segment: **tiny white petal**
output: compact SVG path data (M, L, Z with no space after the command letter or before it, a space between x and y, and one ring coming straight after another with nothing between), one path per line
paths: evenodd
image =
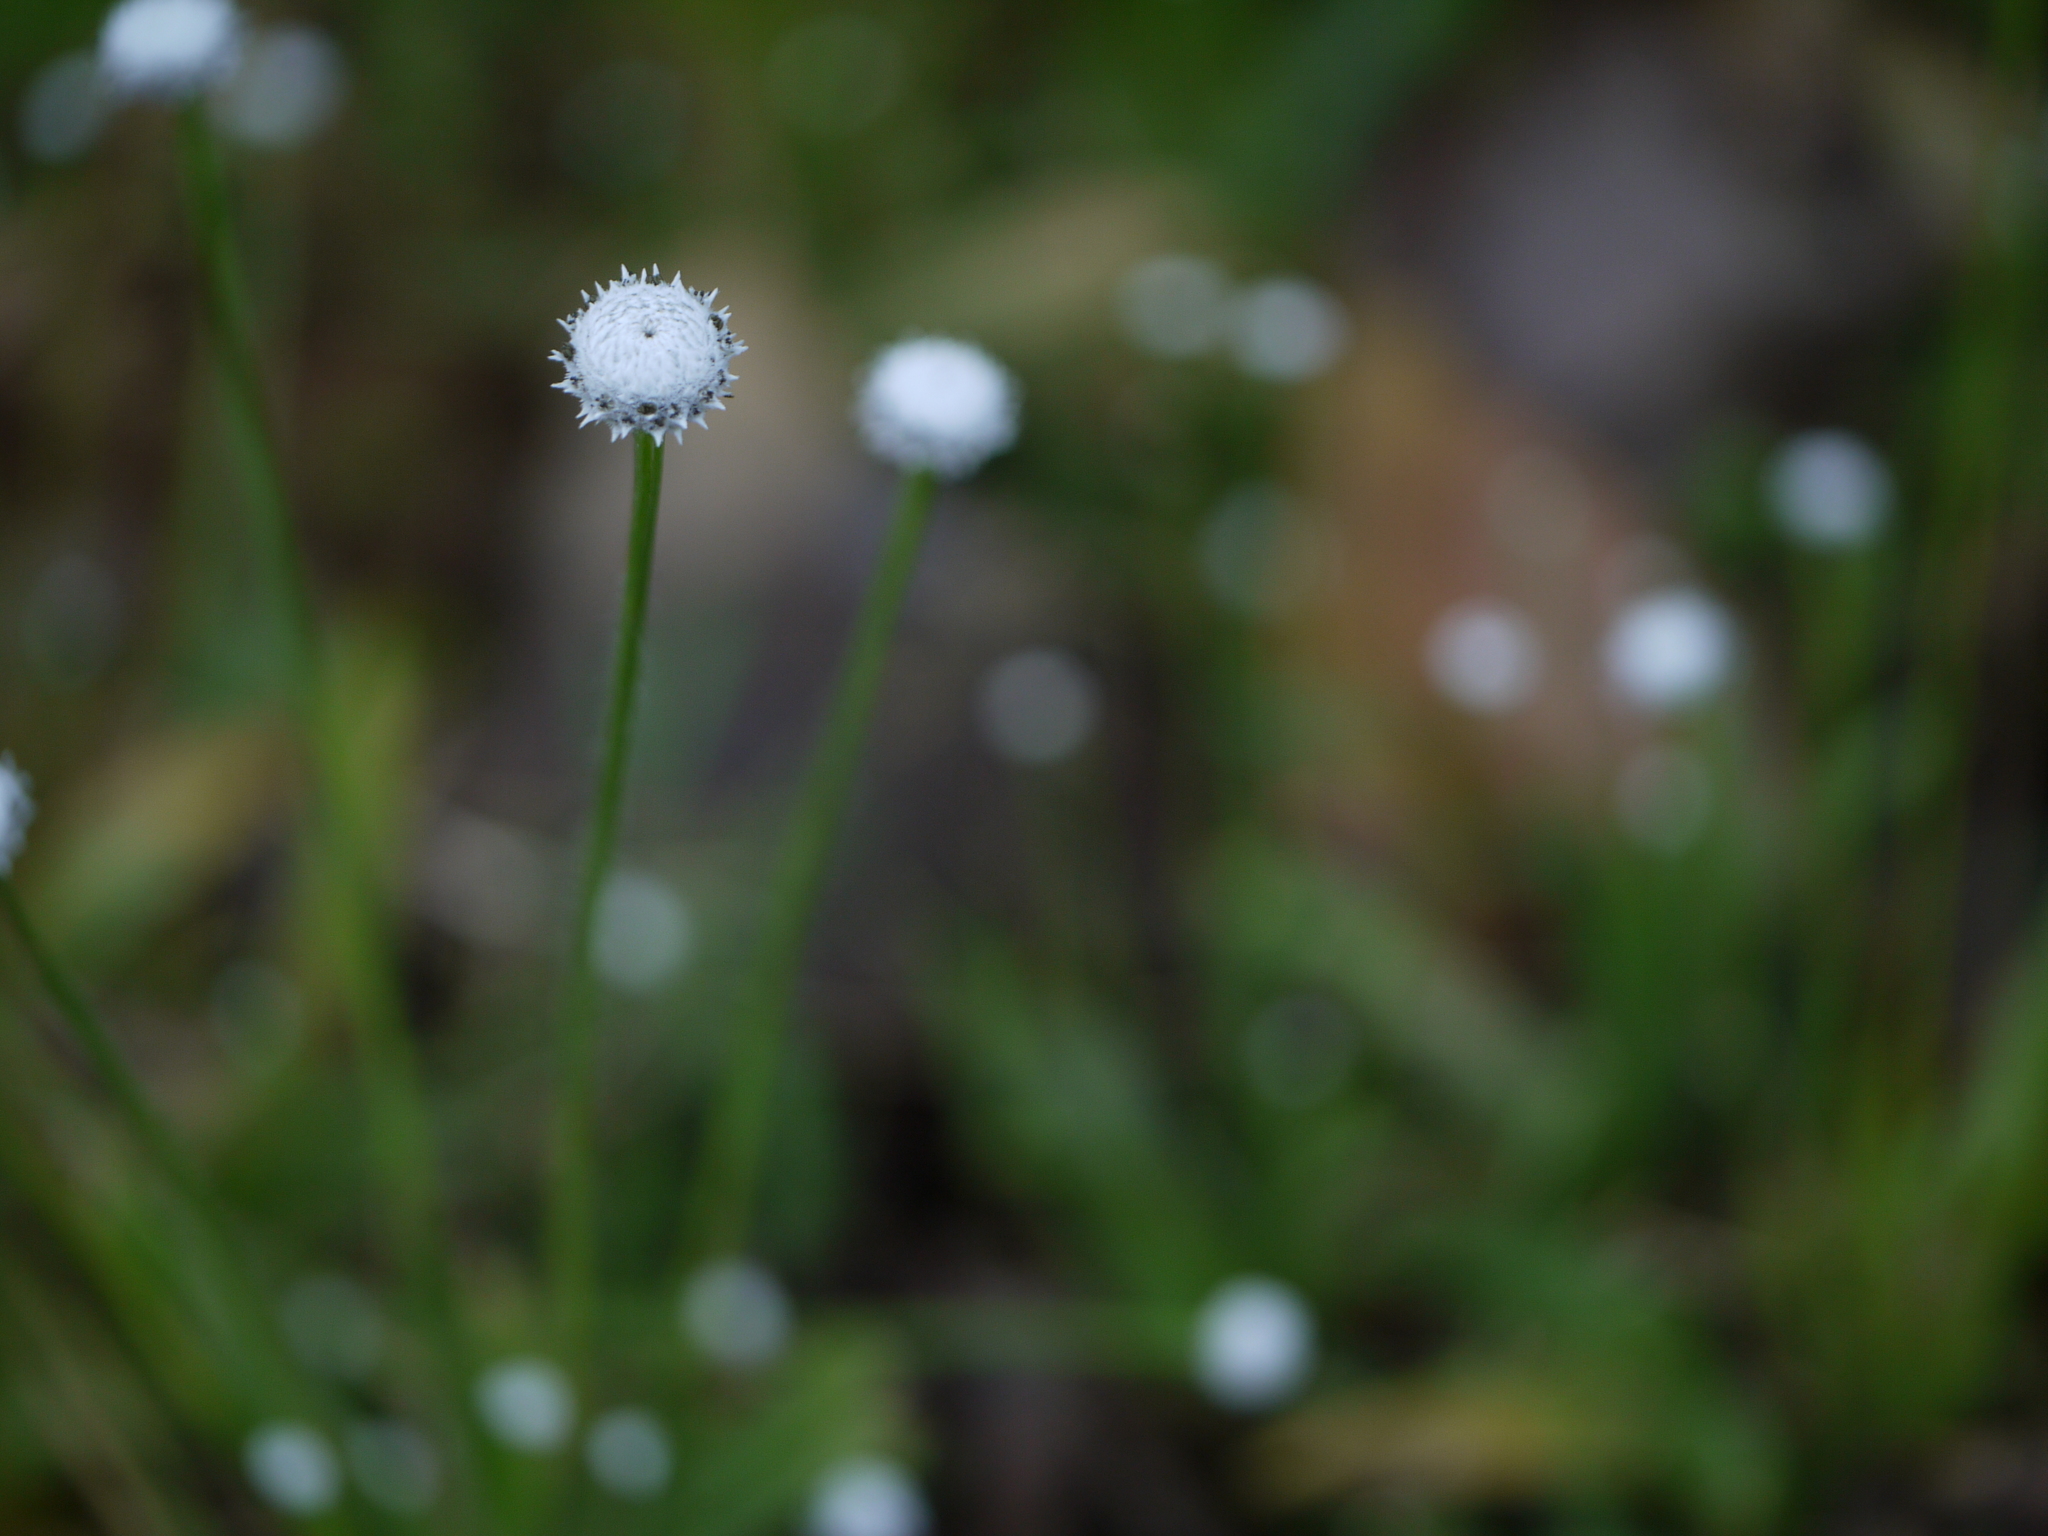
M923 1494L912 1474L898 1463L878 1457L854 1457L829 1469L816 1485L804 1524L804 1536L924 1536L930 1525L930 1512Z
M243 1457L244 1469L252 1486L265 1501L281 1511L301 1517L322 1514L336 1505L340 1492L340 1468L329 1441L319 1430L303 1423L276 1421L260 1426L247 1440Z
M689 424L728 393L733 377L727 364L746 348L733 336L723 312L711 310L708 296L675 282L634 275L623 269L620 282L600 286L598 296L565 324L570 336L569 352L552 354L564 365L567 377L559 386L580 400L579 424L606 423L614 441L637 429L659 440L672 431L679 439Z
M1240 1412L1273 1408L1298 1392L1315 1364L1316 1332L1313 1315L1298 1291L1280 1281L1261 1277L1240 1277L1220 1286L1202 1307L1196 1319L1193 1354L1194 1376L1207 1395L1220 1406Z
M115 95L174 101L191 98L231 77L240 62L243 44L243 18L232 0L125 0L108 15L100 34L98 60L103 79Z
M10 755L0 754L0 878L9 875L36 810L29 779L17 766Z
M857 396L856 419L868 448L881 459L905 469L930 469L947 478L963 478L1015 442L1019 423L1019 391L1013 376L989 354L971 344L946 338L924 337L903 341L883 351L869 367Z
M1723 606L1703 592L1688 588L1671 588L1640 597L1622 610L1609 629L1603 654L1610 686L1624 702L1650 712L1668 712L1701 703L1719 690L1733 666L1736 644L1735 629Z

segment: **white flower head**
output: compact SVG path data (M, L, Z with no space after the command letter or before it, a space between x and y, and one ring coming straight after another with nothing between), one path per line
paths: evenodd
M867 447L879 457L906 470L929 469L948 479L961 479L1013 444L1019 431L1019 388L1012 374L985 351L968 343L941 337L918 337L899 342L880 353L867 370L857 397L855 417Z
M1273 1408L1294 1395L1305 1383L1316 1363L1316 1327L1312 1311L1299 1292L1283 1282L1260 1276L1243 1276L1220 1285L1207 1300L1196 1317L1192 1362L1197 1382L1212 1401L1225 1408L1246 1413Z
M475 1404L484 1424L496 1438L514 1450L541 1455L561 1448L574 1428L577 1410L573 1388L566 1374L552 1362L534 1357L519 1357L498 1363L484 1372L475 1386Z
M803 1527L804 1536L925 1536L931 1525L930 1511L920 1486L909 1470L893 1460L872 1456L855 1456L829 1467L815 1485Z
M100 34L98 56L100 74L113 95L171 101L189 99L229 79L241 60L244 27L240 12L232 0L124 0L107 17Z
M286 1513L308 1518L333 1509L342 1491L339 1462L327 1437L311 1425L290 1421L270 1421L256 1428L244 1445L243 1466L250 1483L267 1503Z
M1428 634L1424 659L1430 678L1443 695L1462 708L1478 714L1502 714L1530 702L1540 685L1543 662L1541 642L1529 620L1518 610L1502 603L1478 600L1459 603L1442 615Z
M1693 588L1674 587L1639 597L1624 608L1611 625L1605 641L1604 660L1609 683L1617 695L1628 704L1651 713L1666 713L1702 703L1719 690L1735 663L1737 641L1734 625L1720 602Z
M561 323L569 336L569 352L551 355L566 368L566 380L555 386L580 400L579 425L608 424L614 442L636 429L660 441L672 430L679 440L692 421L705 425L705 411L724 409L734 378L729 362L747 348L730 332L729 311L712 308L717 292L701 293L682 284L679 276L661 282L658 268L635 275L622 267L620 279L585 296L586 308Z
M0 878L9 875L35 811L29 779L19 769L10 755L0 755Z
M1783 444L1767 469L1766 492L1784 532L1796 542L1818 550L1843 550L1867 544L1881 534L1894 500L1893 475L1882 457L1863 439L1846 431L1820 430L1798 433Z

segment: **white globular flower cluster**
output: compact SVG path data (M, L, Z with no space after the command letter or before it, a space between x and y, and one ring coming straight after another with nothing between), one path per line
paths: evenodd
M705 294L683 285L678 276L662 282L658 268L635 275L622 267L620 280L585 294L585 309L561 323L569 336L569 352L551 354L566 370L566 379L556 386L580 401L579 425L606 424L615 442L634 431L646 432L658 443L672 430L679 440L692 421L702 423L707 410L724 410L735 376L728 365L746 347L730 332L729 311L713 309L716 292Z
M103 85L116 97L139 97L172 102L189 99L225 82L237 69L243 52L244 22L233 0L124 0L106 18L99 37L98 64Z
M9 875L35 811L29 780L18 768L10 755L0 755L0 878Z
M1019 389L1010 372L980 348L958 340L922 336L901 342L881 352L867 371L856 400L856 420L868 449L882 459L906 470L929 469L948 479L963 478L1015 442L1019 424Z

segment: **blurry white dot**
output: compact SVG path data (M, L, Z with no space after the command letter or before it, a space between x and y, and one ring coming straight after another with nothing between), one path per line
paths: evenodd
M666 65L647 59L626 59L600 66L576 81L557 110L552 141L558 160L574 175L601 185L627 187L653 182L680 163L687 144L688 91L682 76Z
M585 1442L585 1459L594 1481L608 1492L623 1499L642 1501L654 1498L668 1485L673 1467L669 1438L659 1421L647 1411L621 1407L607 1412L595 1421Z
M1040 647L1017 651L998 662L983 677L978 700L978 715L985 741L998 758L1021 765L1042 766L1059 762L1075 754L1093 734L1099 712L1099 689L1092 673L1072 653L1056 648Z
M1690 845L1704 829L1713 806L1713 783L1710 769L1697 753L1682 747L1652 745L1639 749L1625 763L1617 779L1615 798L1616 818L1627 833L1641 843L1660 852L1675 853Z
M40 684L55 690L70 690L90 684L112 662L119 648L123 616L120 586L105 565L82 553L70 552L53 559L37 577L20 609L21 638L27 662Z
M1342 1088L1359 1051L1359 1032L1350 1013L1330 998L1308 995L1280 999L1260 1012L1246 1029L1243 1044L1246 1071L1256 1092L1282 1108L1302 1108L1327 1100Z
M418 1517L431 1509L440 1492L440 1464L432 1445L420 1430L400 1420L380 1420L353 1425L346 1434L345 1447L349 1467L365 1499L377 1507L395 1515Z
M1248 288L1235 306L1232 327L1232 351L1242 369L1254 378L1281 383L1301 382L1325 372L1342 352L1349 335L1349 320L1343 308L1327 290L1305 278L1283 277L1264 280Z
M259 30L246 45L241 63L215 104L216 119L224 132L248 144L280 150L301 145L325 127L338 112L346 90L346 70L339 48L323 31L303 25L283 25Z
M23 150L29 158L50 164L77 160L92 147L112 105L103 87L95 57L89 52L75 52L55 58L36 73L25 90L19 107L18 130Z
M297 1281L286 1291L279 1311L286 1342L303 1364L320 1374L344 1380L361 1381L373 1374L383 1358L386 1336L384 1320L372 1297L354 1281L340 1274L316 1274Z
M1193 1365L1198 1384L1217 1405L1239 1411L1254 1411L1278 1405L1300 1390L1315 1362L1315 1325L1310 1309L1297 1291L1280 1281L1246 1276L1223 1284L1203 1305L1196 1320Z
M826 1472L815 1488L805 1521L805 1536L923 1536L930 1523L929 1509L918 1483L902 1465L877 1457L856 1457L840 1463Z
M275 1422L262 1425L249 1437L244 1449L244 1469L253 1488L268 1504L290 1515L312 1516L333 1508L340 1493L340 1474L336 1458L326 1437L310 1425L288 1422Z
M593 955L596 972L611 986L627 993L654 992L680 972L690 957L695 934L691 914L680 895L664 880L642 873L620 870L609 879L597 908Z
M685 1335L701 1353L719 1365L734 1369L754 1369L773 1363L784 1351L792 1328L792 1310L786 1293L774 1274L761 1265L741 1258L707 1264L686 1283L680 1299L678 1320Z
M538 1358L525 1357L504 1361L486 1371L476 1384L476 1406L487 1428L499 1439L516 1450L542 1454L559 1449L568 1439L575 1416L573 1391L566 1375L554 1364Z
M538 841L517 828L461 809L451 809L444 814L428 838L420 870L418 902L424 912L464 940L486 948L517 948L535 939L547 910L548 860Z
M1137 347L1156 356L1178 359L1194 357L1219 345L1228 321L1229 281L1221 267L1206 258L1173 253L1140 262L1125 275L1119 290L1119 315L1128 336Z
M1441 616L1428 635L1425 658L1431 680L1451 702L1476 713L1502 713L1529 703L1539 684L1543 665L1541 643L1530 622L1517 610L1500 603L1473 601L1456 605Z
M899 96L907 73L905 52L895 33L867 16L847 14L800 22L776 45L768 60L768 86L771 99L791 125L822 138L856 132L880 119Z
M1795 541L1817 549L1843 549L1865 544L1878 535L1890 515L1894 492L1891 474L1883 459L1862 439L1846 431L1809 431L1790 438L1779 450L1767 470L1766 487L1769 500L1783 531Z
M1648 711L1668 711L1699 703L1716 692L1726 679L1734 659L1736 633L1723 607L1706 594L1690 588L1671 588L1639 598L1623 609L1610 627L1603 652L1609 684L1624 701Z

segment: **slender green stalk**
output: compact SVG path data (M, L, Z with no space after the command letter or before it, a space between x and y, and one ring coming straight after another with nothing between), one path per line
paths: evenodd
M435 1358L442 1415L458 1446L458 1485L479 1451L459 1396L469 1365L454 1314L433 1131L383 903L349 785L346 723L324 685L314 607L268 411L251 305L234 231L224 165L201 103L182 112L178 132L188 219L199 255L232 449L245 482L252 537L283 615L286 682L313 789L310 827L314 879L326 931L332 935L365 1083L373 1161L384 1187L382 1205L390 1241Z
M649 434L636 433L633 510L627 550L625 585L612 661L601 758L573 916L568 975L557 1023L558 1066L549 1213L549 1255L560 1344L569 1360L580 1366L587 1345L595 1292L594 1036L595 994L592 951L597 914L616 848L637 697L664 462L664 446Z
M878 569L858 615L849 650L773 874L764 922L731 1019L723 1069L710 1112L705 1148L686 1228L686 1258L695 1261L743 1250L748 1240L770 1121L774 1086L807 937L853 785L888 655L932 510L936 486L930 471L917 471L903 481Z

